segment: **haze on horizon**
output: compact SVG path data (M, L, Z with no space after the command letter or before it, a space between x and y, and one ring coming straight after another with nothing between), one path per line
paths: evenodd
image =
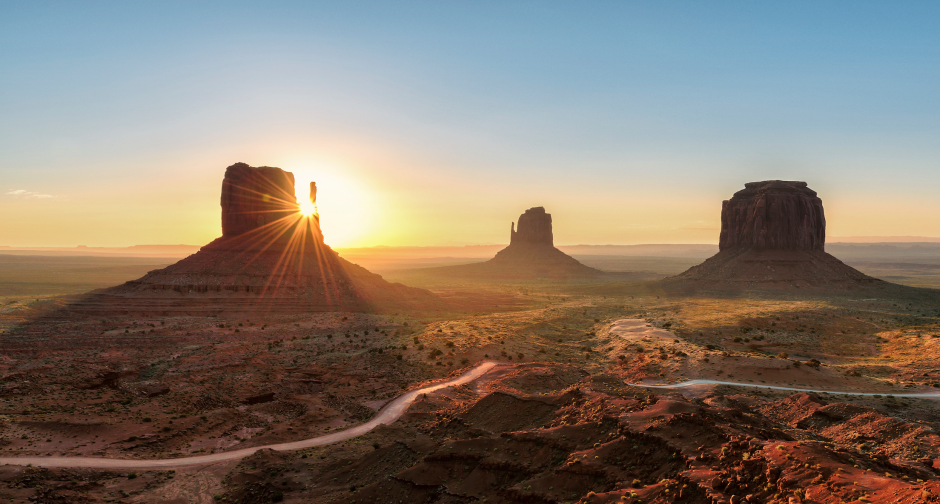
M543 206L553 215L557 244L717 243L720 205L749 180L806 180L825 203L829 236L940 236L940 33L936 28L940 3L811 2L764 3L622 2L516 2L478 3L436 2L198 2L125 3L7 2L0 4L0 165L0 246L124 246L138 244L203 244L220 235L219 190L225 167L239 161L293 171L301 188L316 180L323 233L332 246L505 244L511 222L528 207Z

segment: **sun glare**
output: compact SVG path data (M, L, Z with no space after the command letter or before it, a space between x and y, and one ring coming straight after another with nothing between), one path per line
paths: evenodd
M300 209L300 213L305 216L309 217L318 212L316 205L312 203L309 199L301 195L297 195L299 203Z
M295 175L295 191L301 213L307 216L318 214L320 219L320 226L327 244L343 247L362 245L366 241L375 221L373 209L376 208L376 199L366 185L357 180L338 174L341 170L335 167L313 168L284 167ZM309 199L310 182L317 182L317 205L312 204Z

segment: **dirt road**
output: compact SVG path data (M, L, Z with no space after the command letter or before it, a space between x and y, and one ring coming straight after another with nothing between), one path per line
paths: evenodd
M706 385L723 385L758 388L763 388L777 390L800 392L821 393L845 395L870 396L885 396L917 398L936 399L940 399L940 392L912 393L866 392L812 389L778 386L761 384L733 382L703 379L697 379L674 384L661 385L625 383L630 386L663 389L676 389Z
M487 360L464 374L454 379L425 387L407 393L390 402L369 422L341 431L322 436L288 443L260 446L201 456L170 459L146 460L136 460L109 458L83 457L40 456L24 457L0 457L0 464L25 465L44 467L76 467L110 469L159 469L198 465L240 459L262 449L271 449L279 451L290 451L335 443L362 435L382 424L389 424L397 420L420 394L428 393L439 389L468 383L482 376L498 364Z

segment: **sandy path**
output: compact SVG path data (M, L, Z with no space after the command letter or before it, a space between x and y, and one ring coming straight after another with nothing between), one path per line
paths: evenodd
M749 387L799 392L822 393L832 394L866 396L883 396L940 399L940 392L912 393L870 392L863 392L798 388L761 384L733 382L703 379L697 379L674 384L659 385L626 383L628 386L662 389L676 389L692 387L703 385L723 385Z
M76 467L110 469L156 469L198 465L240 459L250 455L261 449L272 449L278 451L288 451L326 445L356 437L366 433L380 425L394 423L419 395L448 387L469 383L491 370L498 363L486 361L457 378L409 392L392 401L369 422L341 431L313 438L287 443L252 447L238 450L207 455L172 459L139 460L87 457L36 456L28 457L0 457L0 464L25 465L29 464L42 467Z
M654 327L643 319L621 319L614 322L610 327L609 332L627 340L634 340L651 342L660 341L671 343L678 337L675 334L667 330Z

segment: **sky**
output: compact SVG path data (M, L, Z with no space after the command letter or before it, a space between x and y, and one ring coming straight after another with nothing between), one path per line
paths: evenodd
M221 234L219 196L224 168L237 162L280 167L294 173L301 187L316 180L325 241L334 246L507 244L510 224L527 208L543 205L553 216L556 244L717 243L721 202L748 182L767 179L806 180L824 201L830 236L940 236L940 2L797 1L777 2L619 1L171 2L0 1L0 246L124 246L138 244L205 244Z

